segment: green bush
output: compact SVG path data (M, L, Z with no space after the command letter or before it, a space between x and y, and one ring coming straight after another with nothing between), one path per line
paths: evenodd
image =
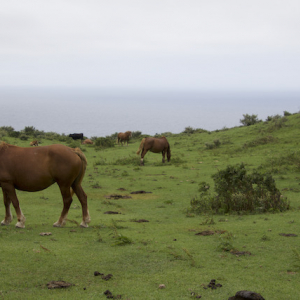
M132 134L132 138L136 139L134 138L140 138L140 137L142 133L141 131L133 131Z
M94 142L95 146L99 147L104 148L114 147L115 145L115 140L113 140L108 137L99 137L94 140Z
M240 119L240 121L244 126L248 126L253 125L262 121L257 118L257 115L255 115L243 114L244 119Z
M212 142L214 143L205 143L206 148L208 149L212 149L220 147L221 143L219 139L217 139Z
M29 138L30 137L24 134L22 134L19 136L20 140L27 141Z
M200 196L191 200L191 210L197 213L212 211L216 213L221 213L240 212L244 211L253 213L256 212L267 212L284 211L290 208L287 200L281 195L280 191L276 188L275 182L270 173L262 174L257 170L253 170L252 174L248 174L243 163L236 166L227 166L227 168L218 172L212 176L215 183L215 189L216 195L211 195L208 188L204 190L203 186L209 186L205 183L201 183L202 189L200 186Z

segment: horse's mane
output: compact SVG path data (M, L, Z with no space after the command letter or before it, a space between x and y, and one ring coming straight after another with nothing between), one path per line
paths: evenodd
M0 146L0 150L8 148L10 145L11 147L11 145L3 141L1 141Z

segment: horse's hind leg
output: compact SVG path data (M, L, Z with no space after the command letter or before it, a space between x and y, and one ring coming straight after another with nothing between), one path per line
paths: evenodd
M4 191L3 189L3 198L5 209L5 216L4 220L1 221L1 225L9 225L11 223L12 219L13 218L11 213L10 206L11 202Z
M88 222L89 224L91 220L90 217L87 204L87 196L83 190L83 189L80 184L76 186L72 186L72 188L77 196L81 204L82 208L82 212L83 220L81 224L79 225L82 227L88 227Z
M6 211L5 218L1 223L1 225L8 225L10 224L12 220L12 216L10 208L10 204L13 203L17 216L18 222L16 223L16 227L20 228L24 228L25 226L25 221L26 219L22 212L20 208L18 199L13 185L11 184L3 184L2 182L1 187L2 187L4 203Z
M63 198L63 209L61 213L61 215L58 221L53 224L54 227L62 227L64 224L65 226L65 220L67 216L70 206L73 200L72 199L70 188L70 186L63 186L59 185L60 190Z

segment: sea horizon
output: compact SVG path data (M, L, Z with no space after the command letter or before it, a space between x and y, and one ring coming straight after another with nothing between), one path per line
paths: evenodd
M188 90L160 90L93 88L0 88L0 97L1 111L0 126L12 126L17 132L28 126L32 126L41 131L63 134L82 132L86 137L101 136L108 136L116 132L133 131L139 131L143 134L153 135L168 132L176 134L184 131L186 127L199 128L210 131L239 126L244 114L257 115L259 119L265 120L268 116L281 115L286 111L293 113L300 112L300 91L210 91Z

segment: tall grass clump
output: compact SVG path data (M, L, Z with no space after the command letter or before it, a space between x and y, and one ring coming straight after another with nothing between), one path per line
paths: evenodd
M267 167L271 167L273 172L280 173L279 169L293 169L296 171L300 171L300 152L298 151L288 151L288 152L277 157L273 157L267 158L265 163L264 166Z
M112 164L115 165L133 165L135 166L140 165L140 160L139 156L134 156L130 155L127 157L119 158L115 160ZM145 162L145 159L144 160Z
M270 173L261 174L258 170L254 170L249 175L243 163L235 166L227 166L227 168L218 172L212 176L215 184L215 190L216 194L212 195L209 191L209 185L204 182L200 184L200 195L190 201L191 206L190 210L196 213L205 213L209 211L216 213L248 212L253 213L284 211L289 209L289 202L284 198L276 187L275 182Z

